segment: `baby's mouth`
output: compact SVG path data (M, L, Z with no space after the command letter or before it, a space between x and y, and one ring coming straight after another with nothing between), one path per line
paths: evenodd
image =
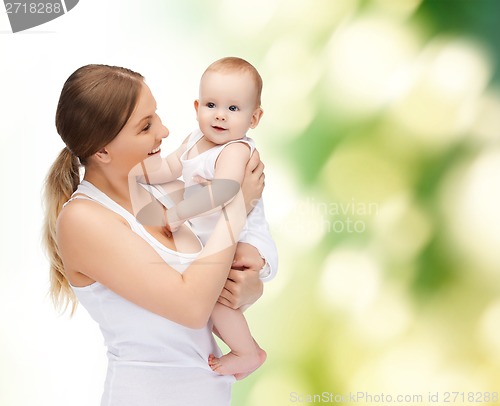
M226 130L226 128L224 128L217 126L213 126L211 127L217 131L221 132Z

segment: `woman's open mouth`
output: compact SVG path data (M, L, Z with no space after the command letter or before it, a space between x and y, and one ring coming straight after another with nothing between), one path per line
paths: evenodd
M159 146L151 151L151 152L148 153L148 155L153 155L159 152L160 152L161 148L161 145Z

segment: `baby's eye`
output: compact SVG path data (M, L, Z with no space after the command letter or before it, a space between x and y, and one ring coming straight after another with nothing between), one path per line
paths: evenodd
M208 102L210 103L207 103L207 107L210 108L214 108L215 106L216 105L212 102Z
M237 106L233 105L232 104L229 108L230 111L237 111L239 110Z

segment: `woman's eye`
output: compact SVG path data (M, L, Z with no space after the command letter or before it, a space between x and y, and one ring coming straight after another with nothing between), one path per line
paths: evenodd
M229 110L232 111L237 111L239 110L237 106L232 105L232 106L229 107Z
M207 102L207 107L210 108L214 108L215 106L215 104L211 102L209 102L208 104Z
M142 132L144 132L148 131L151 127L151 123L148 123L142 130Z

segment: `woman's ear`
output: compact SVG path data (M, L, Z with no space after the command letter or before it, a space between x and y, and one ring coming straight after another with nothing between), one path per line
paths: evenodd
M258 107L254 112L251 119L250 128L252 129L256 128L260 121L264 113L263 109L260 107Z
M101 148L99 151L94 154L95 159L99 162L104 163L109 163L111 159L111 158L106 148Z

